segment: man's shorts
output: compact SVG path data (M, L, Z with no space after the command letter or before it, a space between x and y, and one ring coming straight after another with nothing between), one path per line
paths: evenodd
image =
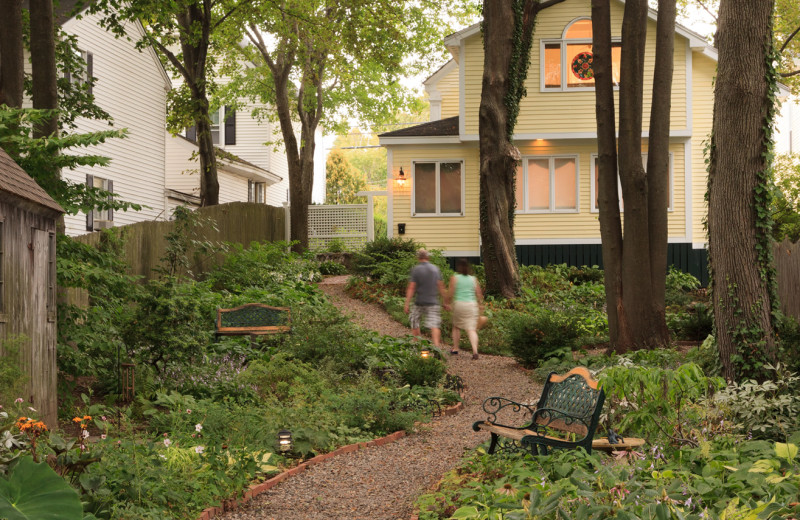
M438 305L419 306L415 304L411 306L409 318L410 322L410 327L413 329L420 329L421 319L424 315L425 319L424 324L427 329L439 329L441 326L441 319L440 306Z

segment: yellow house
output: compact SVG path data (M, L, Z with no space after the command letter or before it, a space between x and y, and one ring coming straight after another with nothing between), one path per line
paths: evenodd
M523 264L567 263L571 265L601 265L598 213L596 200L597 152L594 85L580 67L591 54L590 0L568 0L540 12L536 26L527 81L527 97L522 99L514 139L523 157L517 174L515 231L518 259ZM453 58L424 82L430 101L430 122L380 135L380 144L388 150L388 235L412 238L452 256L480 257L478 113L480 102L484 54L479 23L446 37L444 43ZM675 34L670 146L669 262L706 280L706 235L702 224L706 211L704 199L707 180L704 151L712 126L713 86L718 53L699 35L678 25ZM643 139L646 151L655 49L656 12L650 11L645 67ZM618 81L624 1L614 0L611 7L614 70Z

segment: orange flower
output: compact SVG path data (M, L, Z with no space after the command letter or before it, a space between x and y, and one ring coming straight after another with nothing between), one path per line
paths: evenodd
M33 424L33 427L38 429L42 431L44 431L48 430L47 426L42 422L40 421Z
M82 418L87 421L92 419L92 417L88 415L86 415Z
M73 420L73 422L78 423L83 422L81 421L84 420L79 417L74 417Z

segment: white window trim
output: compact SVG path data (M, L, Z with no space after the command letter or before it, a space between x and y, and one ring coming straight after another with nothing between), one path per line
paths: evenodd
M523 194L522 201L523 205L523 209L516 208L515 214L565 214L580 213L580 159L578 154L558 154L556 155L532 155L521 157L522 165L523 185L522 183ZM532 159L542 160L546 159L549 160L549 173L550 177L549 182L550 189L549 198L549 209L528 209L528 161ZM574 209L555 209L555 184L554 180L555 170L554 164L556 159L574 159L575 163L575 197L576 205Z
M593 44L592 39L567 39L565 36L570 27L577 22L585 20L591 20L591 17L580 17L573 20L566 25L564 30L560 39L540 39L540 92L591 92L595 91L595 87L567 87L566 82L567 75L566 50L567 43L572 44ZM549 44L559 44L561 49L560 51L561 67L561 87L545 87L545 46ZM611 37L612 44L622 42L621 37ZM615 85L613 90L618 90L619 86Z
M599 208L595 205L597 187L595 181L595 167L598 154L591 154L590 159L590 213L599 213ZM673 152L669 152L669 199L668 212L674 212L674 167ZM618 185L618 194L621 205L622 203L622 198L621 183L618 175L617 183ZM643 163L646 169L648 153L642 153ZM624 213L623 207L620 207L620 211Z
M464 159L416 159L412 161L412 165L411 202L411 216L414 217L465 217L465 189L466 163ZM441 213L440 208L441 204L440 179L440 165L443 163L461 163L461 211L458 213ZM435 175L436 189L436 213L417 213L415 197L416 191L416 163L436 163Z

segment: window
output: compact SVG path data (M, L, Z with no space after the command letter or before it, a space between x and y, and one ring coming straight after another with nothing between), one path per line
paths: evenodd
M524 158L518 167L516 178L516 212L521 213L566 212L578 212L578 172L576 155L564 157L540 157Z
M110 208L106 209L95 209L86 214L87 221L86 226L87 231L94 231L113 227L113 209ZM87 175L87 179L86 183L88 187L97 188L109 192L113 192L113 181L95 176L91 175ZM109 203L113 202L113 197L109 194L108 201Z
M91 80L93 77L93 54L90 52L76 49L73 67L74 71L70 71L70 65L68 64L63 76L73 84L80 85L88 85L88 93L92 95L92 90L93 84Z
M248 202L265 203L265 195L266 183L262 182L248 181Z
M595 84L591 65L593 60L592 49L592 34L591 19L581 18L572 22L566 27L561 40L542 40L542 79L541 84L542 90L551 90L556 91L593 88ZM621 41L612 41L612 80L615 86L619 85L620 73Z
M599 212L598 192L599 170L596 155L592 155L591 190L591 212ZM669 192L668 211L673 211L673 155L670 151L669 158ZM622 197L621 183L618 176L617 184L618 186L618 194L620 202L620 211L624 211L624 205ZM644 153L641 160L646 171L648 154Z
M463 198L464 190L463 161L440 161L436 162L413 162L414 170L412 210L412 216L434 216L438 215L451 216L463 216Z
M210 125L210 130L213 144L218 145L222 143L225 145L236 145L236 111L229 107L228 105L217 110L213 110L209 111ZM187 139L197 142L197 133L196 126L192 126L185 129L183 134Z

